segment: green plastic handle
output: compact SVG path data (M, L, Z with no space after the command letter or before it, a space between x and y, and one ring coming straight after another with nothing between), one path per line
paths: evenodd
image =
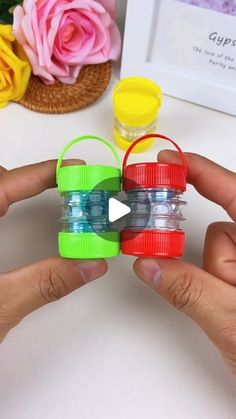
M87 135L85 136L77 137L66 145L62 151L59 157L57 164L56 171L56 176L58 180L58 175L61 168L62 163L66 154L69 150L71 147L80 142L86 140L96 140L106 145L112 152L118 164L119 168L121 167L121 163L117 152L112 144L108 141L96 136L91 135Z

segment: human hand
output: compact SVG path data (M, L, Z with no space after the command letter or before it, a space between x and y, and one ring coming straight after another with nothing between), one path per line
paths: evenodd
M236 374L236 253L236 174L225 169L205 158L194 154L186 153L188 169L188 182L193 185L198 192L208 199L222 206L234 222L219 222L211 224L208 228L205 240L203 263L203 270L197 267L179 260L158 259L137 259L134 265L134 269L137 275L170 303L193 319L207 334L221 352L234 374ZM170 151L162 151L158 157L160 162L180 163L178 153Z
M1 343L12 327L16 326L26 315L38 308L46 304L59 299L85 284L101 276L106 272L107 266L104 260L89 260L83 261L62 259L58 257L42 261L14 271L0 274L0 341ZM45 190L56 186L55 179L56 161L49 161L32 165L8 171L0 166L0 216L5 215L9 207L12 203L32 197L39 194ZM77 160L76 164L83 164L83 162Z

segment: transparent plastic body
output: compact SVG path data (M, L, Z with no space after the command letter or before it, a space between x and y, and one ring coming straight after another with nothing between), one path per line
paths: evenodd
M104 191L97 191L76 191L64 194L63 197L62 212L62 216L60 220L62 224L62 231L69 233L99 233L108 232L113 230L109 221L108 209L109 207L109 200L115 193Z
M148 125L136 127L126 125L116 118L115 121L115 130L117 133L122 139L131 143L141 136L155 132L157 123L157 118L153 121L148 124Z
M182 206L187 204L181 198L182 193L180 191L169 189L147 189L143 190L133 190L127 192L127 204L131 209L131 213L127 217L126 228L130 230L153 230L168 231L168 232L181 230L180 225L185 219L182 214Z

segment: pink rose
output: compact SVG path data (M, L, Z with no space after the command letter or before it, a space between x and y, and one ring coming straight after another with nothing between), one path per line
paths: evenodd
M114 60L119 57L121 46L121 40L119 31L113 19L115 12L115 0L24 0L22 6L17 6L14 11L14 18L13 31L16 38L23 47L30 61L34 74L38 76L47 84L53 83L56 79L64 83L73 84L78 76L81 67L86 64L96 64L105 62L109 60Z

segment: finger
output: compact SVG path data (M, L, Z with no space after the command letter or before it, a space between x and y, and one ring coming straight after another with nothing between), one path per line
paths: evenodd
M199 193L208 199L222 206L227 212L232 219L236 220L236 174L199 155L190 153L185 153L188 169L188 182L194 186ZM158 158L159 162L181 163L180 157L178 152L166 150L159 153Z
M195 321L222 350L224 345L228 342L233 330L235 332L236 302L236 289L199 268L177 260L138 259L134 265L134 269L138 277L149 285L176 308L182 311ZM228 330L231 326L232 330Z
M0 336L4 336L8 330L20 322L22 318L34 310L46 304L57 300L65 296L80 287L105 274L107 267L105 260L70 260L58 258L53 258L36 263L9 273L0 275Z
M15 202L32 197L44 191L44 190L52 188L56 186L55 174L57 161L51 160L15 169L9 171L3 168L0 168L0 216L4 215L7 211L10 205ZM65 162L65 164L84 164L84 162L80 160L70 160Z
M203 262L205 270L223 280L235 286L236 284L236 225L233 223L222 222L218 222L210 225L208 228L205 241L205 245Z

